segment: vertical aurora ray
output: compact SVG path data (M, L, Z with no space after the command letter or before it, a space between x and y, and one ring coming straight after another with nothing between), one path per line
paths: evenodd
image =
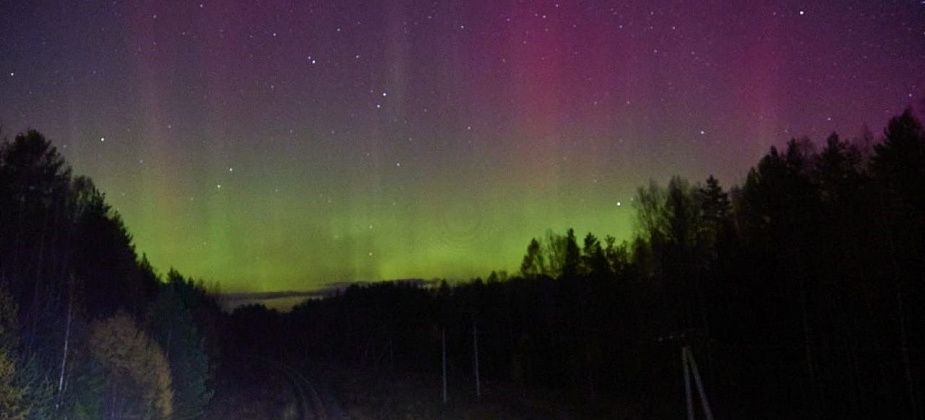
M727 185L738 181L769 146L803 135L820 141L833 129L850 138L866 122L876 134L888 117L925 97L925 9L918 4L769 1L737 5L696 2L541 2L246 1L177 3L157 0L125 3L103 1L6 4L0 16L0 118L6 133L37 127L60 146L77 173L90 175L125 219L138 247L162 271L172 266L192 276L219 281L225 291L311 289L334 281L421 277L467 278L498 269L515 270L530 238L565 229L630 238L632 216L630 200L636 187L677 173L696 182L713 172Z

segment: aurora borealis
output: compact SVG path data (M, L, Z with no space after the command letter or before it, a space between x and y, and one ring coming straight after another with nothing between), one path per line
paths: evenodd
M172 266L194 277L220 282L224 291L305 290L347 280L483 276L493 269L514 270L530 238L568 229L628 239L632 229L631 198L637 186L677 174L696 182L714 173L727 185L738 183L767 148L804 135L818 142L834 130L847 137L859 136L863 123L878 134L889 117L925 99L925 4L918 1L725 2L327 1L203 1L0 2L0 118L5 137L32 126L51 139L79 174L90 175L124 219L139 249L162 271Z

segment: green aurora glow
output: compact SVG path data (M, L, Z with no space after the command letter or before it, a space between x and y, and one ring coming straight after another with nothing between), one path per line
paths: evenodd
M573 227L577 234L631 238L634 190L652 179L664 183L675 173L695 183L713 173L726 187L739 182L770 146L805 135L821 141L833 130L851 138L866 121L872 130L925 94L923 31L920 5L865 2L846 7L840 1L801 5L746 2L732 8L722 2L514 2L482 1L462 2L345 0L329 2L65 2L54 8L43 2L18 2L0 16L0 119L6 136L33 126L54 142L79 174L89 175L122 216L138 247L162 273L172 266L194 278L219 282L224 292L310 290L339 281L411 278L465 279L498 270L516 271L530 239Z

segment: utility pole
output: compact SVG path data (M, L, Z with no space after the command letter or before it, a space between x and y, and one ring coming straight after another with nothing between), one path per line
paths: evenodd
M446 405L448 401L447 380L447 369L446 346L446 330L443 326L442 333L442 378L443 400L444 405Z
M695 415L693 403L693 397L691 387L690 368L687 359L686 353L682 348L681 358L684 380L686 401L687 415L687 420L695 420Z
M474 364L475 384L475 388L476 392L477 400L480 400L480 389L479 366L478 345L478 341L477 328L474 322L473 325L473 334L474 356Z

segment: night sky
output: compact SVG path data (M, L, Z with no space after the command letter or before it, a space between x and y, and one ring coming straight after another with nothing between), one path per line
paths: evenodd
M568 228L625 239L631 237L634 190L652 178L664 183L674 173L696 182L713 173L726 185L739 182L769 147L805 135L819 142L834 129L848 137L860 135L863 124L879 134L888 118L925 99L925 1L578 2L472 1L0 1L0 122L5 136L34 127L51 139L79 174L90 175L124 219L138 247L163 272L172 265L185 274L221 283L223 291L309 290L334 281L431 277L467 278L498 269L516 270L530 237Z

